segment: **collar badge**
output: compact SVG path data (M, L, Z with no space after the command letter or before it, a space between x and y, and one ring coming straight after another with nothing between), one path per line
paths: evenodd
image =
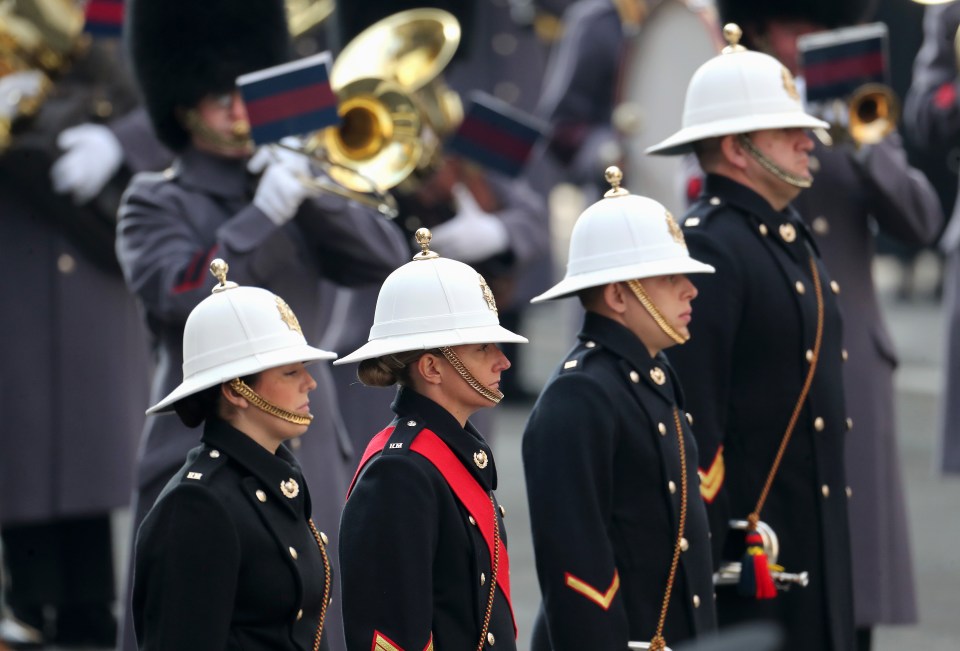
M289 479L280 483L281 491L286 498L292 499L298 496L299 492L299 486L296 480L290 477Z

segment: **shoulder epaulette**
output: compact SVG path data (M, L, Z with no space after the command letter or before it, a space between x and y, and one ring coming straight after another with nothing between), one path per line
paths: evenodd
M588 340L573 350L563 363L559 372L560 375L574 371L581 369L587 358L601 348L598 343Z
M681 219L681 225L684 229L691 228L696 228L706 224L709 220L711 216L718 212L726 203L719 197L701 197L697 202L692 205Z
M385 455L390 454L404 454L408 452L413 441L419 433L424 429L425 425L421 420L408 417L397 422L395 428L382 450L381 454Z
M182 479L184 483L197 481L205 484L213 474L225 465L226 456L218 450L204 446L195 460L185 468L185 472Z

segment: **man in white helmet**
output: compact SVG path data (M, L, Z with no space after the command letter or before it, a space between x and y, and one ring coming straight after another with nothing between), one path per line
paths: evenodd
M696 71L688 86L681 130L647 151L666 155L694 152L706 174L703 192L681 221L692 254L714 266L718 273L701 281L697 320L690 328L691 343L671 352L671 360L684 380L687 405L698 417L696 436L700 455L701 493L707 503L716 565L744 554L739 584L717 587L717 608L720 627L745 620L770 619L784 626L787 650L852 651L854 643L850 554L843 438L852 425L845 411L842 377L841 320L836 298L839 286L831 280L804 224L789 204L812 182L808 166L813 142L804 130L828 125L804 112L791 73L774 58L738 46L739 27L729 24L724 31L731 45ZM793 574L807 573L809 585L778 593L766 569L774 561ZM779 538L779 560L764 558L748 541L768 524ZM730 530L730 519L747 521L746 548L744 531Z
M611 167L606 174L615 187L581 214L572 233L566 278L532 302L578 296L587 313L577 343L542 390L523 434L523 458L537 568L543 602L533 635L533 651L623 651L630 640L649 643L654 650L716 629L708 522L697 484L697 451L677 379L661 351L687 341L696 289L686 274L713 272L713 268L690 257L678 224L660 203L619 189L620 171Z

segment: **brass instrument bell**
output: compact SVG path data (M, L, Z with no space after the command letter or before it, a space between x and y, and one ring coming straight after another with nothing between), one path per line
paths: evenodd
M859 145L879 143L895 129L900 115L900 102L890 87L880 84L866 84L857 88L848 101L848 122L847 129L852 140Z

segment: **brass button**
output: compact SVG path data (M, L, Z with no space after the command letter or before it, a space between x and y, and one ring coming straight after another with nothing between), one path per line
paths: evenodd
M672 494L676 492L676 483L672 480L671 479L668 483L668 488L670 493Z
M658 422L658 430L661 435L666 435L667 431L667 429L664 423L660 422L659 424Z
M832 290L834 294L839 294L840 292L840 287L837 281L833 280L830 283L831 290Z
M822 216L817 216L812 222L812 227L814 232L819 235L823 236L829 234L829 223L827 219Z
M500 512L501 518L505 518L505 509L503 505L498 505L498 507Z
M406 424L410 427L414 427L417 424L415 420L408 420Z
M303 608L299 609L296 616L296 620L299 621L302 619L303 615Z
M853 422L852 418L848 417L845 422L847 431L848 431L852 430L853 426Z
M632 370L629 374L630 380L634 383L638 383L640 379L640 377L638 373L634 370Z
M298 552L297 551L294 547L290 546L288 549L291 556L294 560L297 560L298 556Z
M492 646L495 644L495 637L493 633L492 632L488 632L487 637L487 643Z
M113 114L114 108L112 104L108 99L100 98L94 102L93 110L97 117L101 119L107 119Z
M830 490L828 485L824 484L821 488L821 491L824 498L828 498L830 494Z
M664 371L658 367L655 367L650 370L650 377L656 384L661 386L665 384L666 378Z
M842 360L845 362L847 361L849 357L849 352L845 349L843 349L841 353Z
M476 526L476 522L475 518L471 515L468 516L468 522L469 520L470 524Z
M714 196L709 201L710 205L716 206L720 204L722 202L721 201L718 197Z
M819 432L824 430L825 423L822 417L817 417L814 421L814 426L815 430Z
M70 254L64 253L57 258L57 267L60 272L64 274L69 274L74 272L76 267L76 260Z
M267 499L266 493L262 490L257 490L255 494L256 494L257 499L262 503L266 503Z
M798 294L804 295L805 291L805 287L803 283L803 282L799 281L799 280L795 282L795 288Z
M485 573L481 572L480 577L480 584L481 586L485 585L486 577L485 578Z
M692 601L695 608L699 608L701 601L699 596L698 595L694 595Z
M588 341L586 342L585 343L585 347L589 349L595 348L596 344L594 341Z
M689 544L688 540L684 537L682 537L680 543L680 547L681 551L687 551L689 548Z
M808 349L805 354L805 358L808 362L812 362L814 358L814 354L812 350Z
M785 242L790 243L795 242L797 234L795 227L789 223L784 223L779 226L779 232L781 237Z
M212 458L216 459L220 457L220 452L217 450L211 450L209 453L210 458Z
M690 426L694 426L693 425L694 420L692 414L688 412L686 412L686 418Z
M695 216L691 216L685 220L683 225L686 227L695 227L699 225L701 221L699 217Z
M761 223L758 228L759 231L762 236L767 236L769 231L768 232L768 228L765 224Z
M328 541L329 543L328 536L324 533L326 532L319 532L319 533L321 540L324 545L328 545Z
M852 488L848 485L845 489L846 495L848 499L852 497L852 492L853 494Z

